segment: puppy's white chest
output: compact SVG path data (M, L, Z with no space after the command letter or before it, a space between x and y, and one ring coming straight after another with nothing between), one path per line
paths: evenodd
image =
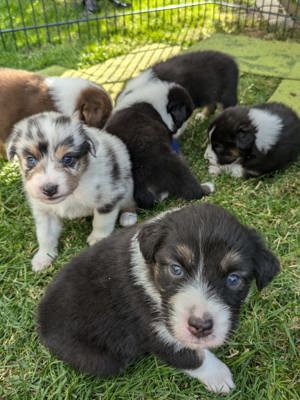
M93 214L93 207L84 203L85 202L80 200L82 199L78 199L74 196L70 196L61 203L55 205L49 206L51 207L51 211L53 212L58 216L62 218L74 219L75 218L88 216Z

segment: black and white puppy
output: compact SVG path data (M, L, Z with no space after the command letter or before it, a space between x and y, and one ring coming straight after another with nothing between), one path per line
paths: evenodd
M142 90L133 91L119 100L105 127L106 131L119 137L127 146L131 159L134 184L134 198L138 206L142 208L151 208L156 201L160 201L169 196L188 200L197 199L213 191L213 184L200 185L184 161L182 156L175 153L171 146L172 133L188 118L192 111L192 103L186 90L177 84L165 82L155 79Z
M184 125L191 115L194 109L193 101L187 90L182 86L173 82L165 82L157 78L150 69L143 72L138 76L127 82L125 89L118 96L116 102L116 109L120 109L140 101L146 102L152 105L160 115L166 125L170 130L174 134Z
M110 376L123 372L129 363L147 353L152 352L165 362L199 380L211 391L226 393L234 388L231 372L209 349L222 345L230 335L237 324L240 309L249 291L251 283L254 279L259 290L265 287L280 269L278 260L268 249L255 231L242 225L231 215L221 207L205 204L166 212L136 227L132 227L115 233L76 257L57 275L40 302L38 314L38 328L41 341L62 360L85 373L101 376Z
M205 116L214 111L218 102L224 108L237 105L238 66L232 57L224 53L213 51L199 51L195 52L191 52L176 56L159 63L146 70L136 77L128 81L118 98L120 100L131 92L141 90L146 91L149 84L155 79L170 82L174 82L185 88L191 96L195 107L205 107L202 114L198 114L198 117ZM176 137L184 130L182 129L177 132Z
M88 127L75 117L68 117L55 112L45 112L25 119L16 124L8 144L8 158L12 159L16 154L19 159L25 191L35 219L39 250L32 260L33 271L39 271L49 266L57 255L58 241L62 227L62 218L73 218L94 215L93 224L93 229L87 240L90 245L109 235L113 230L120 210L133 208L133 183L131 173L131 166L126 146L117 138L95 128ZM126 213L121 216L120 223L126 225L136 222L136 215L132 213Z
M236 177L249 177L258 176L278 170L286 167L300 155L300 119L293 110L281 103L267 103L249 108L247 107L233 107L226 110L212 123L209 129L209 142L204 157L210 162L209 172L213 174L218 174L224 172Z

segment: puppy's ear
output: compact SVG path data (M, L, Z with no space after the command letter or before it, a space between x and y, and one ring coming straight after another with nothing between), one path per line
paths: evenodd
M188 118L188 114L186 105L182 104L177 104L174 102L169 102L167 108L168 113L171 114L174 123L177 129L179 129Z
M96 150L94 142L88 137L87 136L85 142L88 147L88 152L94 157L96 157Z
M85 122L89 126L99 128L103 128L107 120L111 113L112 109L112 103L108 95L103 91L103 93L98 91L95 93L90 90L90 94L88 98L84 98L79 108L81 120Z
M183 87L179 86L175 86L170 89L168 96L167 113L171 114L174 124L178 130L188 118L189 118L193 111L194 107L193 101L188 93Z
M269 284L275 276L280 270L280 263L277 257L269 250L267 248L262 238L258 235L254 229L249 230L250 235L250 239L254 247L254 253L253 260L255 265L254 274L258 290L261 290Z
M10 136L9 137L8 141L6 143L6 150L7 158L10 162L12 160L17 153L16 148L16 143L22 132L20 130L14 129Z
M95 127L99 128L103 126L102 120L103 114L101 107L99 105L87 102L88 103L83 104L80 110L80 112L81 120L87 124L88 126Z
M255 140L255 136L253 130L247 126L246 125L244 126L240 126L236 136L236 146L241 150L247 150L251 148L254 144Z
M162 242L164 235L164 230L162 225L159 221L157 222L147 223L141 230L138 235L138 239L141 252L147 263L155 263L155 255Z

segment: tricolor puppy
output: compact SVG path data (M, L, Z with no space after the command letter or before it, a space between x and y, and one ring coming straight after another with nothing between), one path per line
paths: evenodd
M46 111L58 111L70 117L76 111L79 113L81 120L90 126L99 128L103 127L111 112L112 108L112 103L110 97L101 86L84 79L76 77L59 77L45 78L39 75L25 71L5 68L0 70L0 106L2 111L0 115L0 155L5 155L5 142L10 134L15 123L34 114Z
M289 163L296 160L300 153L300 120L294 111L283 104L277 103L267 103L249 108L247 107L233 107L226 110L212 123L209 129L209 142L204 157L210 162L209 172L213 174L219 174L224 172L236 177L249 177L258 176L278 170L287 167Z
M184 88L176 84L165 82L155 79L145 89L134 91L119 99L115 108L105 127L108 132L119 137L127 146L131 159L134 184L134 197L138 206L142 208L151 208L156 201L162 200L169 196L188 200L197 199L211 192L213 188L211 184L199 184L180 155L176 154L171 147L172 133L191 115L193 106L190 97Z
M16 155L19 159L25 191L35 219L39 250L32 260L33 271L39 271L49 266L57 255L58 241L62 227L62 218L73 218L94 215L93 224L93 229L87 240L90 245L109 235L113 231L119 212L125 208L128 210L133 207L133 184L131 176L131 165L126 147L119 139L95 128L89 128L75 117L71 118L55 112L44 112L23 120L15 126L8 145L8 159ZM136 214L126 213L121 218L121 222L124 226L135 222Z
M249 291L251 283L254 279L259 290L265 287L279 270L279 261L268 249L255 231L244 226L222 208L206 204L168 212L144 223L115 233L73 259L56 277L47 290L39 306L38 327L41 340L59 358L82 372L99 376L109 376L121 373L131 362L147 353L151 352L170 365L201 381L210 391L226 393L234 388L231 372L209 349L222 345L230 335L237 324L240 309Z
M148 86L154 79L158 79L162 81L174 82L185 88L191 96L195 107L205 107L202 114L198 114L199 117L206 116L210 113L215 111L216 106L219 102L224 109L237 103L238 67L233 58L226 54L220 52L210 51L196 52L191 52L176 56L159 63L141 73L140 75L128 81L118 99L120 100L131 92L136 91L146 91ZM177 132L176 136L183 132L183 128Z

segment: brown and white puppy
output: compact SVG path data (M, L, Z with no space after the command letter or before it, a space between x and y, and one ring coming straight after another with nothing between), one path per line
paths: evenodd
M25 191L35 218L39 250L32 260L33 271L39 271L50 265L57 254L58 241L62 227L62 218L73 218L94 215L93 224L93 229L87 240L90 245L109 235L113 231L117 217L121 210L133 208L133 184L131 174L131 165L126 147L121 140L105 132L94 128L88 127L75 117L71 118L55 112L44 112L23 120L15 126L8 145L8 158L11 159L14 155L18 156L20 164ZM136 223L136 215L132 213L124 213L119 221L123 226Z
M10 134L15 123L25 118L38 113L46 111L57 111L69 116L78 110L81 120L88 125L93 127L102 128L111 113L112 107L112 103L110 97L101 86L84 79L76 77L59 77L45 78L37 74L26 71L6 68L0 70L0 107L2 111L0 115L0 155L5 156L5 142Z
M267 286L279 270L279 262L254 230L240 224L235 218L222 208L204 203L198 206L191 206L162 214L136 227L121 230L75 257L56 277L49 287L39 306L39 332L42 342L61 359L82 372L104 377L119 374L131 363L151 351L164 362L199 380L211 391L225 393L234 388L231 371L209 350L222 345L232 333L238 322L240 310L254 279L259 290Z

